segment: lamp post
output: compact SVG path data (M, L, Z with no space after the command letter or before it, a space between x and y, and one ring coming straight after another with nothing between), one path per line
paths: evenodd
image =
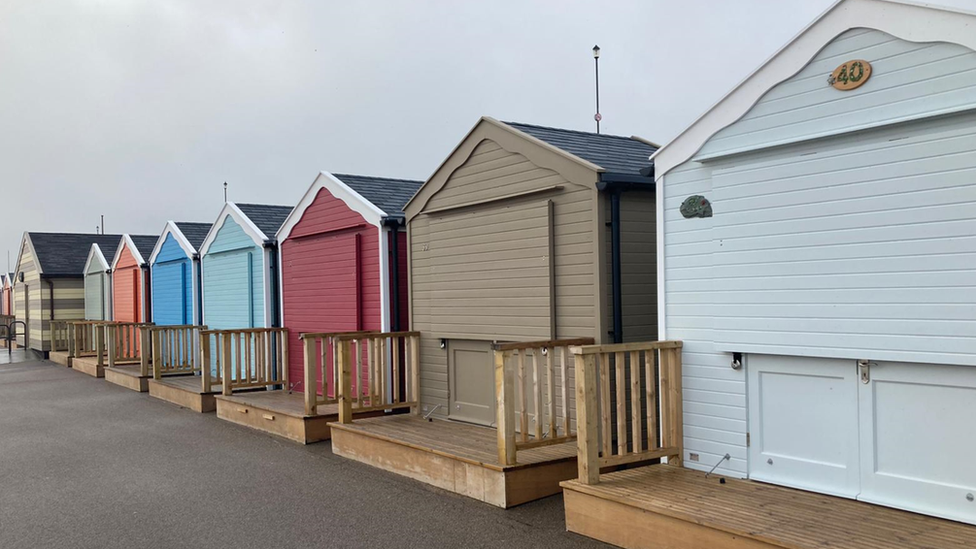
M594 58L595 68L596 114L595 112L594 119L596 122L596 133L600 134L600 122L602 119L602 115L600 114L599 101L599 65L600 49L598 45L595 45L592 49Z

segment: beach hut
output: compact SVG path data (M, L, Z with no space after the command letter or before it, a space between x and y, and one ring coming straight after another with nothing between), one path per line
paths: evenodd
M168 221L149 258L151 267L152 301L151 313L153 322L158 325L200 325L202 321L200 282L200 256L198 251L211 227L210 223L175 222Z
M5 315L12 315L13 307L12 309L11 297L12 283L13 277L12 273L5 273L0 276L2 279L2 293L0 293L0 314Z
M976 480L969 456L976 454L976 285L976 59L976 15L905 2L842 0L835 4L653 157L658 193L660 339L681 340L683 378L683 468L653 466L600 476L598 472L567 486L567 525L572 530L633 548L651 534L665 547L708 536L708 546L791 546L957 547L972 543L973 530L922 514L976 525ZM698 472L713 469L729 481L724 489ZM617 529L599 519L611 512L621 518ZM695 508L693 516L670 510Z
M281 275L281 304L283 325L289 329L290 379L303 379L304 361L299 334L305 332L380 331L398 331L408 325L406 233L402 208L423 183L417 181L321 172L283 224L278 234Z
M273 327L279 325L278 310L278 272L275 234L293 208L286 206L251 204L227 202L200 247L203 272L203 323L214 329L232 329Z
M149 263L147 259L152 252L158 237L149 235L134 235L124 234L119 241L111 266L112 276L112 300L113 320L118 322L133 323L144 323L149 321L151 310L151 293Z
M557 482L575 476L575 445L570 432L575 412L570 365L563 355L569 345L656 338L655 275L655 198L649 158L657 147L642 139L507 122L482 117L404 208L409 252L410 329L419 333L419 413L442 421L426 422L409 415L332 424L333 451L506 508L560 491ZM520 351L527 372L545 365L559 371L547 401L554 407L535 415L543 404L527 398L519 430L540 445L547 436L545 452L524 445L516 460L513 422L508 420L515 399L496 381L498 352ZM540 370L526 378L524 369L518 377L527 396L542 390ZM444 468L432 459L454 462L458 473L433 473ZM367 447L384 449L374 454L363 450ZM420 468L431 474L415 476Z
M43 353L51 352L53 338L52 323L83 319L85 314L84 267L92 245L114 249L121 235L107 235L64 233L26 232L23 236L14 273L13 304L17 321L25 322L26 328L18 326L17 343Z
M107 258L114 258L118 245L118 240L115 243L103 249L101 245L95 243L91 245L84 269L85 309L84 319L92 321L106 321L112 319L112 299L111 266ZM122 239L121 235L117 238Z

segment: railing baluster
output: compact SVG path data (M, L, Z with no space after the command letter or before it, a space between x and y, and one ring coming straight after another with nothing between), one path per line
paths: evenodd
M615 355L616 415L617 437L617 450L618 454L622 455L627 453L626 404L626 391L627 387L625 377L625 362L624 353L618 352Z
M541 384L542 379L541 374L540 354L534 349L530 351L532 359L532 387L533 405L535 417L534 436L537 441L543 439L543 429L545 422L545 413L541 400L541 393L542 389Z
M640 373L641 372L640 363L639 352L633 350L630 354L631 403L631 419L632 427L631 452L638 453L642 451L642 417L641 406Z
M597 354L596 357L600 370L600 375L601 413L602 435L602 451L604 456L608 456L612 454L611 409L609 355Z
M517 375L519 406L520 406L520 437L523 442L528 441L528 437L529 423L527 405L527 397L525 385L526 380L524 360L525 350L518 350L518 371Z
M558 424L556 412L555 389L554 349L552 346L546 348L546 369L547 373L546 378L546 391L547 407L549 415L549 436L553 438L558 436Z
M560 380L562 384L561 389L561 402L563 417L563 434L567 436L571 433L571 415L569 407L569 399L568 395L569 391L569 382L567 374L567 360L568 348L565 346L559 346L561 358L560 363Z
M646 397L647 434L648 446L649 450L657 446L657 402L655 386L655 382L657 378L655 375L655 360L658 353L653 350L648 351L644 351L645 371L646 385L645 389Z

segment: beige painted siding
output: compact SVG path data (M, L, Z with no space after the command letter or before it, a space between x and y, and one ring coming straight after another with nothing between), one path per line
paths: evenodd
M447 209L443 212L421 213L411 220L409 228L411 259L411 328L422 332L421 359L421 397L425 410L440 405L434 415L446 416L448 401L447 352L439 348L439 339L459 335L450 318L435 317L435 307L450 280L438 279L434 259L429 252L432 246L449 241L457 231L472 239L453 247L450 255L438 253L436 261L476 265L494 252L515 249L533 249L525 259L532 261L541 231L538 223L542 205L552 201L553 290L549 297L555 302L555 336L559 338L592 336L597 338L594 237L596 192L593 188L571 183L554 170L538 167L521 154L508 152L489 139L480 143L425 206L424 211ZM502 293L463 294L466 316L510 306L515 313L521 310L541 311L530 324L513 314L496 332L482 325L477 334L468 333L467 337L488 340L527 340L543 334L538 320L549 313L549 305L536 283L528 290L506 284ZM470 220L470 230L457 220ZM446 230L446 234L431 234L434 229ZM539 193L518 197L511 196L534 191ZM467 204L475 204L469 207L451 210Z
M24 321L27 317L27 307L30 307L30 320L28 329L30 341L29 348L39 351L51 351L51 336L50 327L52 300L52 289L49 281L53 281L54 320L84 319L84 296L83 281L82 277L74 278L41 279L30 246L22 245L20 263L20 271L24 273L24 283L17 281L15 289L15 307L17 320ZM24 345L24 336L17 336L18 345ZM29 290L29 294L23 290L26 286ZM17 328L22 331L22 327Z

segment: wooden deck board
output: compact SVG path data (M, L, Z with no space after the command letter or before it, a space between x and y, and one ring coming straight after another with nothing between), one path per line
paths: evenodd
M256 390L256 391L237 393L229 396L221 395L220 399L243 405L259 408L298 418L322 416L338 416L338 404L318 405L314 416L306 416L304 406L304 394L279 390L272 391Z
M177 376L167 376L156 382L196 394L203 394L202 383L201 377L196 375L181 375ZM211 394L218 394L222 389L221 384L213 384Z
M729 547L748 540L791 549L808 549L824 547L839 549L913 549L976 548L976 527L851 500L749 481L730 479L720 485L719 476L705 477L704 473L682 468L657 465L604 474L598 485L584 485L574 480L563 483L564 489L656 515L684 522L690 530L703 527L735 537L735 543L729 538ZM599 516L592 508L594 501L578 499L567 497L567 525L585 523L590 519L571 506L585 504L590 516ZM669 547L665 539L654 542L620 543L629 547ZM609 542L643 539L606 531L608 536L623 536L615 539L594 536ZM596 527L587 534L601 530L600 525L593 521L586 528Z
M572 442L542 447L518 452L516 466L500 466L498 458L496 429L442 420L427 421L415 415L403 414L358 420L346 425L337 425L333 427L354 431L476 464L497 470L512 469L526 466L576 458L576 443Z

